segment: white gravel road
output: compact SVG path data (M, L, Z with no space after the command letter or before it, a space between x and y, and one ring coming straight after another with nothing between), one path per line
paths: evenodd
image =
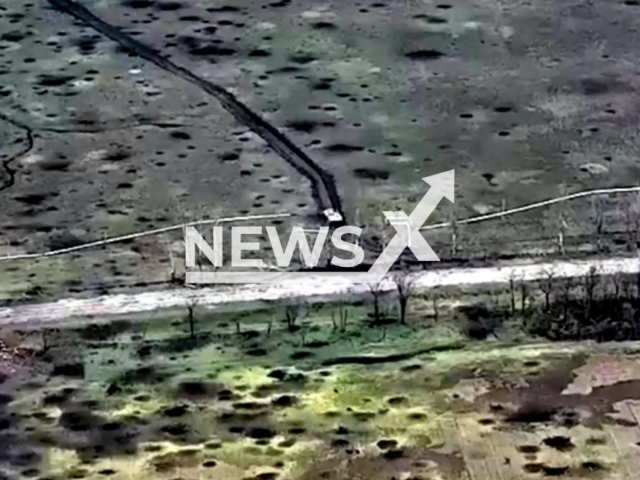
M333 275L329 281L326 277L310 274L301 278L271 284L220 286L195 289L185 288L138 293L105 295L91 298L70 298L44 303L25 304L0 309L0 325L23 324L57 323L72 319L99 318L181 308L194 301L200 306L212 307L241 302L264 301L298 297L325 296L366 293L370 287L365 284L356 284L347 278ZM634 273L640 270L639 258L618 258L544 262L493 267L440 269L415 273L417 287L426 289L437 286L464 286L507 283L511 278L533 280L547 276L550 271L557 277L574 277L586 274L592 266L602 274L625 273ZM384 291L394 288L388 277L380 286Z

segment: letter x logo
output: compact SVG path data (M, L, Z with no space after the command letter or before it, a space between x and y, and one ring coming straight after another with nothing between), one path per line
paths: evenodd
M444 196L454 203L454 171L451 170L440 174L423 178L431 187L409 216L404 211L382 212L397 232L368 272L377 282L383 278L407 246L419 261L441 261L438 257L419 230L437 206Z

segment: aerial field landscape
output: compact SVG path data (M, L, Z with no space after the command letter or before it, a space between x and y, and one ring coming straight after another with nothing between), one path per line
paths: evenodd
M547 478L635 479L640 465L640 139L639 1L433 1L197 0L0 0L0 480L141 479L192 480L505 480ZM188 281L186 228L196 226L213 246L212 227L259 226L260 248L245 255L264 262L247 285L196 285ZM362 229L356 245L365 252L359 269L336 268L329 248L310 266L302 250L284 267L266 227L275 227L283 248L296 227L312 240L343 225ZM425 261L408 240L384 280L359 284L350 274L373 266L401 233L393 219L409 218L441 261ZM223 266L211 265L201 248L197 270L228 271L234 240L225 232ZM450 195L432 180L450 172ZM438 202L421 219L418 207L437 197ZM257 284L264 271L274 274L272 284Z

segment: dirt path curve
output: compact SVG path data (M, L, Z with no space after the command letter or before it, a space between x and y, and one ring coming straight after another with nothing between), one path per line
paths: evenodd
M244 125L260 137L282 158L292 166L311 183L313 196L318 206L319 213L327 209L332 209L345 217L333 176L323 169L285 135L250 109L224 88L197 75L191 71L172 62L150 47L124 33L118 28L104 21L80 4L72 0L46 0L54 7L80 20L96 31L116 42L125 49L134 53L162 69L179 77L195 85L218 100L223 108L233 115L237 121Z
M311 273L302 278L270 284L225 286L197 289L186 288L130 294L115 294L82 299L74 298L62 299L55 302L23 305L14 307L0 308L0 325L58 323L74 318L92 317L96 319L119 315L128 315L154 311L184 308L191 302L196 301L199 306L213 308L217 306L246 302L277 300L300 297L327 297L354 294L365 294L370 290L367 284L356 284L347 278L337 275L328 281L327 277ZM600 274L635 273L640 270L640 259L618 256L616 258L532 263L497 267L440 269L415 273L418 288L427 289L439 286L466 286L509 283L510 278L523 279L529 281L544 278L552 271L555 277L577 277L585 274L594 266ZM392 290L394 286L388 278L381 284L382 290Z

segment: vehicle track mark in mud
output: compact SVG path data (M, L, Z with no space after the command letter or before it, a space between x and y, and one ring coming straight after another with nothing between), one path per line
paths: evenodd
M30 152L34 146L34 142L32 129L26 125L9 117L2 113L0 113L0 119L9 123L16 127L25 131L26 135L27 145L17 153L2 161L2 166L9 178L0 186L0 193L12 187L15 183L15 177L17 170L11 167L11 163Z
M241 123L249 128L266 142L277 154L291 165L311 183L312 193L320 211L332 209L344 216L339 195L332 175L327 172L318 165L286 136L238 100L235 96L219 85L199 77L191 71L168 60L151 47L140 42L99 18L81 4L71 0L46 0L56 9L65 12L82 21L96 31L106 36L126 49L151 62L160 68L181 78L197 86L217 99L223 107Z

